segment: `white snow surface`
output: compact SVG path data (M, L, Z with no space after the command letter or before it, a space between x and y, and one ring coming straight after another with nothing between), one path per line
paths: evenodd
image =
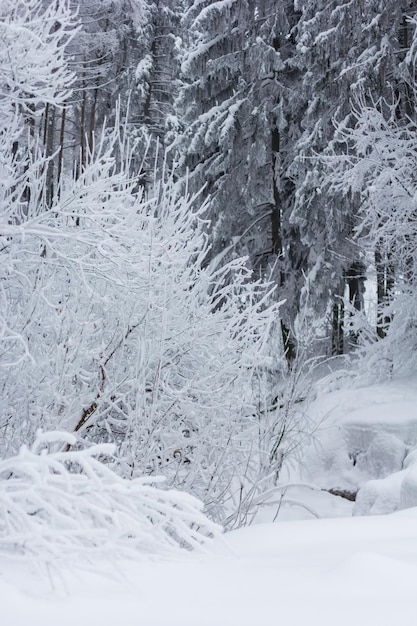
M197 554L182 552L170 556L154 554L135 560L95 557L58 563L50 554L37 557L0 552L0 625L5 626L84 626L126 624L134 626L261 626L281 623L293 626L391 626L397 623L416 624L417 594L417 383L410 380L369 387L321 392L308 410L317 424L315 443L303 452L302 465L290 472L289 479L306 480L317 488L291 486L277 492L284 495L282 501L260 510L253 526L230 532L208 544L205 552ZM359 489L356 504L329 494L327 488Z
M68 626L128 624L132 626L259 626L281 623L296 626L391 626L397 623L414 624L416 615L417 546L417 507L388 516L318 520L256 525L230 533L214 545L211 553L200 557L186 556L180 559L139 562L91 562L90 568L58 569L50 564L48 575L28 560L0 559L0 587L1 625L6 626Z

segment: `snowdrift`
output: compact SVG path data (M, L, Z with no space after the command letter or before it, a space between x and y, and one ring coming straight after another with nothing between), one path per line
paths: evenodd
M417 383L414 378L352 389L348 388L318 394L317 398L310 408L310 416L318 425L315 439L305 452L301 472L304 479L319 485L322 489L357 494L353 510L353 515L386 514L417 505Z

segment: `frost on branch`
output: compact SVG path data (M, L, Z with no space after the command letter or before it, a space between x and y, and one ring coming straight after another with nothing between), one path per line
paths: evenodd
M201 549L212 537L220 532L220 527L209 521L201 512L201 503L190 495L173 490L164 490L156 486L163 478L137 478L129 481L120 477L100 460L112 454L113 446L108 443L80 449L68 448L76 443L75 436L62 432L39 433L31 448L23 446L18 455L0 462L0 549L66 559L94 553L108 556L131 557L150 555L167 555L183 548L190 550Z
M117 451L118 471L123 477L165 476L169 487L179 488L203 500L208 515L219 523L248 508L253 494L264 489L263 477L276 474L276 440L280 442L280 460L290 429L277 401L277 382L283 363L281 344L274 329L279 325L279 305L273 302L272 287L252 278L244 258L213 264L206 205L200 197L183 192L177 182L177 172L161 171L143 188L141 174L133 167L138 157L129 140L131 134L117 113L114 126L95 134L84 167L71 172L65 161L54 185L48 148L22 129L47 118L42 102L55 107L65 104L72 78L65 65L67 41L75 35L70 14L61 38L41 37L44 62L50 69L51 81L36 80L37 72L27 69L25 55L15 55L20 83L3 90L12 95L0 103L0 117L7 132L0 131L0 198L0 411L0 457L15 457L22 443L35 441L37 429L71 431L92 444L113 443ZM13 55L23 40L10 37L6 48ZM0 92L7 59L0 53ZM224 132L229 133L234 110L225 121ZM23 22L34 29L32 9ZM39 12L45 3L31 0L30 7L39 6ZM26 94L36 86L36 100ZM17 28L13 14L9 24ZM65 3L57 0L56 9Z
M417 155L416 128L415 122L399 123L397 117L397 103L382 99L376 102L368 102L364 97L358 98L350 115L337 124L333 142L329 146L324 159L326 166L323 182L335 197L355 198L356 206L354 239L366 253L366 259L373 259L376 282L376 328L362 315L355 314L352 318L352 326L363 346L364 373L372 379L401 372L406 373L415 370L417 337L416 330L416 303L417 299L416 280L417 255L416 236L417 232L416 217Z
M9 221L0 219L2 251L0 277L8 288L0 292L5 330L0 339L0 381L3 403L0 407L0 450L6 457L15 454L23 441L30 442L38 429L72 431L93 443L114 442L123 476L165 475L169 485L194 494L205 503L207 515L221 523L241 499L241 483L255 485L269 463L272 432L281 432L281 415L276 406L274 387L281 351L271 338L271 329L278 318L278 304L270 304L271 287L253 279L242 258L214 266L208 263L209 245L204 205L196 209L197 197L181 196L170 174L145 197L130 174L131 151L123 134L116 131L103 136L83 174L73 178L63 177L59 197L51 208L39 201L44 187L41 168L32 163L20 193L23 199L27 183L32 187L23 217ZM9 203L17 214L21 203Z
M65 51L68 44L77 32L77 21L66 0L54 0L47 5L39 0L1 0L0 5L0 80L2 95L0 102L0 118L2 122L12 120L14 110L19 109L21 113L33 115L37 106L43 108L46 102L60 107L65 102L71 91L70 86L75 76L69 69L65 59Z

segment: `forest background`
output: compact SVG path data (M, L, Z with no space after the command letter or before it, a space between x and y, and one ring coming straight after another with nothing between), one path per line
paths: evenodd
M313 434L307 403L316 370L326 360L362 379L382 379L414 370L416 354L416 229L417 225L416 2L385 0L283 1L126 0L76 3L62 0L0 0L0 273L0 386L0 453L3 460L15 456L23 444L80 454L92 445L113 444L107 467L125 479L163 475L168 484L201 498L209 517L229 528L247 523L252 511L279 482L282 467ZM58 430L75 434L61 439L38 434Z

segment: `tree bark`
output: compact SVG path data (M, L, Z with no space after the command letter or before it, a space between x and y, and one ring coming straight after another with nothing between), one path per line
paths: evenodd
M272 167L273 201L271 208L271 226L272 254L278 257L280 267L283 256L282 219L281 212L280 177L280 133L277 124L276 118L274 118L272 126L271 141ZM281 319L281 330L284 350L288 365L291 367L296 355L296 344L289 327ZM285 276L282 268L280 268L278 282L279 286L283 286L285 282Z
M381 243L376 245L375 254L375 263L377 279L377 334L381 339L385 337L387 333L387 328L392 320L390 315L385 314L384 310L391 300L394 286L394 268L391 259L391 255L383 251Z
M342 297L337 298L333 304L332 319L332 355L340 355L344 353L344 305Z

